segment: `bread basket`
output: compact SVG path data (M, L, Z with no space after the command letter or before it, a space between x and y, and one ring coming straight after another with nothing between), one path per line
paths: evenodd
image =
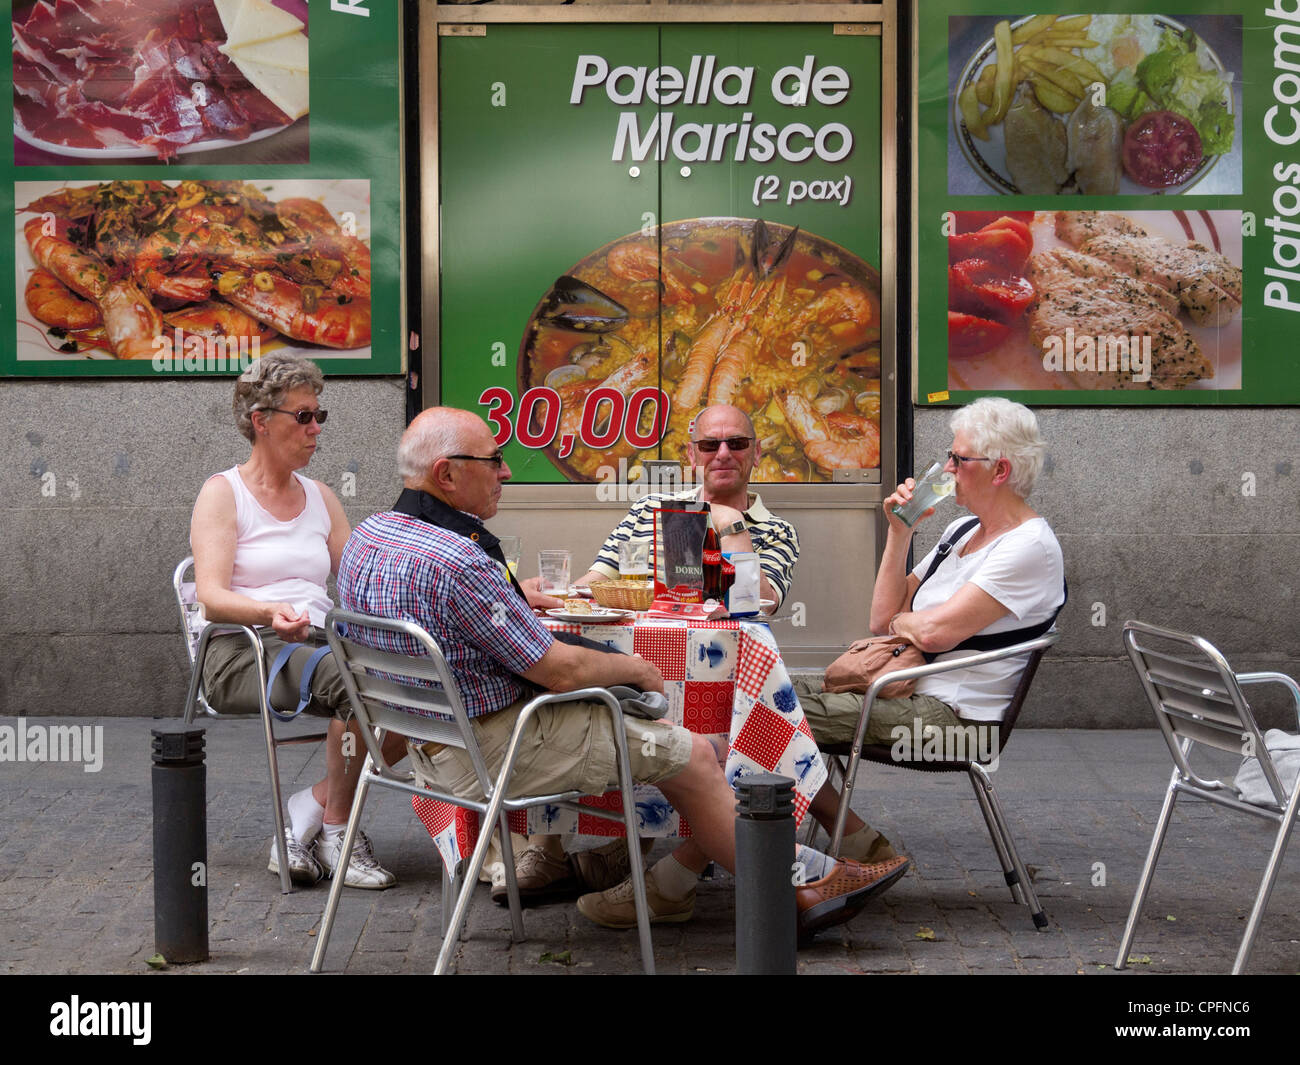
M618 580L592 581L590 587L594 598L599 605L611 608L644 611L651 609L654 596L654 584L650 581Z

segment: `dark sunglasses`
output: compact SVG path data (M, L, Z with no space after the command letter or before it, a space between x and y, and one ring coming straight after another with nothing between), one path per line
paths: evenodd
M486 456L458 455L449 455L447 458L491 463L496 469L500 469L505 461L503 453L499 451L492 455Z
M959 467L966 463L978 461L994 461L987 457L980 457L964 456L949 450L947 454L948 459L952 461Z
M291 415L298 424L304 426L315 420L317 424L325 424L328 414L326 409L292 411L287 409L277 408L264 408L270 411L285 413Z
M724 442L732 453L748 450L754 439L744 436L736 436L721 439L703 438L693 441L694 446L704 453L716 453Z

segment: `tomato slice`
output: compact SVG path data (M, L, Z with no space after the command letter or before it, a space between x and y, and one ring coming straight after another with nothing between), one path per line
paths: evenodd
M1145 187L1163 188L1179 184L1191 177L1203 161L1203 150L1199 134L1188 119L1172 111L1156 111L1143 115L1131 124L1125 134L1122 151L1123 168L1130 178Z
M1034 288L1027 278L1006 271L985 259L974 258L961 261L949 268L949 308L981 316L990 316L1004 323L1012 323L1023 314L1035 296Z
M1009 218L1021 222L1027 226L1033 222L1035 211L985 211L960 211L955 213L956 233L961 234L975 231L1002 218Z
M1032 241L1029 236L1028 227L1012 219L1001 219L972 233L955 235L949 238L949 264L972 258L984 259L1014 272L1024 265L1032 248ZM1015 230L1016 225L1022 228L1023 232Z
M1010 329L1007 325L972 315L949 310L948 315L949 337L948 351L950 357L967 357L985 353L999 346L1009 335Z

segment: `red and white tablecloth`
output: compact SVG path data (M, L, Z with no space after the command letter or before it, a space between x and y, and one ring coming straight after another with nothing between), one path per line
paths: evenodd
M623 652L639 654L657 666L664 676L669 719L699 734L726 737L730 746L724 772L730 785L745 774L767 771L795 779L795 821L801 821L814 795L823 785L828 775L768 625L749 621L694 621L642 617L610 625L577 625L542 619L551 630L576 632ZM414 798L413 806L449 866L469 856L477 836L478 814L428 799ZM551 806L510 814L512 830L522 833L622 835L619 823ZM640 832L650 836L688 836L689 826L652 785L636 785ZM617 792L582 800L583 805L618 810L620 798Z

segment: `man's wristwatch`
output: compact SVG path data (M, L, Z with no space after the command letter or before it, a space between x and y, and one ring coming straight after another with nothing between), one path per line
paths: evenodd
M729 524L722 527L717 530L717 534L720 538L737 534L745 531L746 527L743 520L736 520Z

